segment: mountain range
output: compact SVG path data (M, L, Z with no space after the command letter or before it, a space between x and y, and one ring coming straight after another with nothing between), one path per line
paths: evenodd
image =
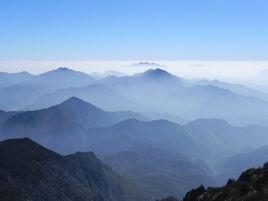
M116 78L107 78L102 80L102 83L105 84L129 99L143 106L148 110L162 113L166 113L177 116L180 116L186 119L191 120L198 118L215 118L224 119L233 124L239 125L258 124L267 125L268 111L264 108L267 108L268 102L258 97L249 96L238 94L227 89L211 85L199 85L198 82L193 85L192 83L184 79L171 74L161 69L155 69L131 76ZM247 109L251 107L251 111Z
M40 174L46 178L54 175L42 173L54 168L56 177L63 174L72 179L67 181L65 177L56 186L52 186L51 180L43 179L50 183L44 183L36 189L36 194L30 194L20 199L34 200L38 197L50 200L55 198L54 189L60 189L62 199L83 201L85 194L93 200L116 200L151 201L162 197L173 196L181 198L191 189L202 184L204 188L199 188L205 193L207 187L221 185L231 178L237 178L242 171L251 167L256 167L266 162L268 136L267 132L268 112L267 108L266 94L245 86L214 80L204 80L192 81L179 77L161 69L152 69L129 76L109 76L102 78L95 78L87 74L62 67L39 75L31 75L27 73L10 74L0 77L0 116L0 138L5 141L0 144L3 148L3 159L8 161L3 168L3 175L9 175L8 167L14 168L15 172L24 174L17 169L26 167L35 172L36 165L31 168L30 162L35 164L42 169ZM13 191L16 196L36 187L32 183L21 178L17 181L12 171L8 177L13 180L3 179L2 184L7 184L7 188L2 185L0 191L7 195L4 199L12 199ZM94 165L96 160L102 164L91 151L107 165L98 165L98 169L106 169L99 174L104 176L94 178L95 170L88 175L84 171L91 165L79 166L86 164L89 159ZM64 161L70 158L76 166L70 166L67 161L65 165L75 171L75 178L61 166L64 162L56 163L54 159L48 160L48 167L43 159L42 152L48 152L44 158L56 158L60 161ZM88 185L88 178L93 181L91 193L87 189L79 192L75 188L85 189L84 184ZM15 155L20 151L25 154L16 166ZM102 178L106 186L94 186ZM51 187L52 194L44 195L47 190L47 185ZM28 178L40 177L29 171ZM60 187L64 182L69 188L65 191ZM5 159L10 151L12 161ZM34 160L26 163L24 156ZM21 188L17 187L17 183L24 181ZM174 197L169 197L165 200L174 200ZM110 183L113 190L108 190ZM12 193L6 193L10 188ZM36 153L40 154L40 161ZM76 159L82 163L77 164ZM71 195L65 193L72 191ZM36 141L39 145L30 140Z
M83 86L87 85L93 82L94 78L87 74L69 69L68 68L60 67L58 69L46 72L37 76L33 76L29 79L22 82L15 83L2 88L0 86L0 108L6 110L18 110L30 105L39 97L43 94L70 87L74 87Z
M267 132L268 128L259 126L253 126L241 127L233 126L223 120L213 119L202 119L196 120L184 125L177 124L166 120L150 120L141 114L130 112L107 112L100 109L95 106L80 99L73 97L57 105L47 108L33 111L21 112L9 117L2 125L0 131L0 135L2 139L29 137L49 148L53 150L64 154L68 154L80 151L93 151L103 160L119 173L125 177L129 177L136 182L137 186L144 186L151 191L151 195L158 197L171 195L182 196L188 190L199 184L210 185L214 185L227 179L232 170L227 171L228 174L224 174L224 167L222 162L247 149L257 148L265 145L268 139ZM241 165L241 169L248 167ZM190 181L185 184L185 180Z
M265 100L268 100L268 94L266 93L261 92L257 90L241 84L234 84L221 81L217 79L211 80L202 79L202 80L193 83L195 84L207 86L211 85L216 87L226 89L230 91L239 95L242 95L250 97L254 97Z
M212 161L216 162L215 157L220 161L225 158L248 148L257 148L265 145L268 139L266 127L255 126L239 127L233 126L222 120L212 119L202 119L193 121L185 125L181 125L165 120L160 120L148 121L149 119L141 114L130 112L106 112L89 103L77 98L73 97L57 105L47 108L39 110L22 112L12 116L2 123L0 131L2 139L21 137L30 137L44 145L48 146L62 153L69 153L73 149L77 151L91 148L100 153L115 153L119 151L129 150L133 147L143 144L160 148L169 152L186 154L192 158L201 159L209 163Z
M35 76L25 71L17 73L16 73L14 73L0 72L0 89L8 86L20 83L29 80Z
M28 110L39 109L57 104L71 97L76 96L92 103L103 109L110 111L121 110L133 110L131 111L147 114L159 114L157 117L165 116L169 120L175 120L178 116L178 122L186 122L179 119L183 119L188 121L200 118L214 118L223 119L235 125L246 125L250 124L267 125L268 119L268 107L267 94L240 84L234 84L215 80L211 81L207 80L201 80L194 81L184 79L161 69L152 69L130 76L110 76L103 78L97 79L85 73L63 67L35 76L31 76L24 81L13 83L0 87L0 109L5 110ZM107 99L108 95L112 99Z
M81 147L80 142L83 142L83 137L86 129L99 126L108 126L126 119L136 118L143 120L147 119L143 115L131 112L107 112L100 109L89 103L74 97L72 97L58 105L52 106L48 108L39 110L22 112L11 117L2 124L0 133L2 139L26 137L30 137L50 147L54 145L59 148L62 147L66 147L63 149L69 152L72 148L69 143L73 143L77 142L76 145Z
M33 104L26 107L23 109L30 110L44 108L61 103L65 100L74 96L96 105L96 106L109 111L128 110L137 111L141 111L143 107L139 105L126 98L120 94L114 91L108 87L102 84L92 84L84 87L72 87L65 89L61 89L54 92L45 94L39 97Z

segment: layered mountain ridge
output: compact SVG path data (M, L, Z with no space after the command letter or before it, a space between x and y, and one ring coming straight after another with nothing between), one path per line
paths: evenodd
M99 201L103 200L112 201L118 201L137 200L129 196L128 191L123 188L123 180L108 167L95 157L94 153L90 152L86 153L77 153L67 156L63 156L44 148L27 138L0 142L0 157L1 161L0 168L0 199L3 201L40 200L49 201L60 201L73 200L86 201L90 200Z
M112 167L115 172L122 176L126 194L130 193L134 201L152 200L170 195L182 198L187 191L202 184L206 187L219 185L226 182L229 177L236 178L243 169L250 167L255 167L267 161L266 154L268 140L266 123L268 119L267 102L265 98L265 94L244 86L218 81L190 81L174 75L162 69L153 69L131 76L110 76L103 78L95 78L85 73L62 67L36 76L20 73L22 77L26 76L26 80L0 86L0 108L7 111L0 111L0 139L7 139L28 137L46 147L61 154L69 154L70 159L78 158L86 164L83 153L73 154L80 151L86 152L93 151L99 158ZM104 200L113 198L99 196L95 200ZM12 83L17 75L10 73ZM126 198L118 197L119 201ZM39 158L33 154L33 159ZM174 199L170 196L167 200Z

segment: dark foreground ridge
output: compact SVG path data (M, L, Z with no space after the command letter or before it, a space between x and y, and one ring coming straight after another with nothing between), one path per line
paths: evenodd
M261 168L253 168L249 169L241 174L238 180L229 179L226 185L222 187L216 188L212 188L210 187L206 189L202 186L192 190L187 193L182 201L242 201L263 201L268 200L268 162ZM172 197L163 199L158 201L179 201Z
M41 146L27 138L19 139L7 140L0 143L0 200L5 201L54 201L119 201L138 200L129 197L127 191L122 188L122 178L118 176L107 166L102 164L100 160L96 158L93 152L82 153L80 152L66 156L62 156Z

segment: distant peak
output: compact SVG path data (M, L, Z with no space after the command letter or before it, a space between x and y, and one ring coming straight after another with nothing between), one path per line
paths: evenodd
M70 97L70 98L64 101L63 103L74 102L78 102L87 103L87 102L79 98L75 97Z
M39 75L41 76L48 75L56 73L62 73L69 72L73 72L73 70L65 67L59 67L59 68L48 71L41 74Z
M60 67L55 70L57 71L71 71L73 70L66 67Z
M160 68L155 68L157 69L150 69L146 71L151 73L153 72L154 73L168 73L168 72Z
M173 75L166 71L162 69L158 68L154 69L150 69L144 72L143 75L149 76L160 77L165 77L169 76L167 77L173 76Z
M75 97L72 97L68 99L57 105L56 104L56 108L57 106L72 107L85 107L93 109L92 108L99 110L102 110L100 109L94 105L79 98Z
M30 73L26 71L22 71L22 72L19 73L21 74L28 75L32 75Z

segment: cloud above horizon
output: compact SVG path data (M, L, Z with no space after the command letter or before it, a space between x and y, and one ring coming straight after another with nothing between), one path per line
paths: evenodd
M151 68L156 68L161 66L161 68L179 76L187 78L201 78L230 80L237 81L242 80L246 81L250 79L262 71L268 68L268 61L145 61L89 61L78 61L80 60L72 61L65 60L61 61L60 60L44 61L0 61L0 71L9 72L14 72L27 71L34 74L37 74L63 66L88 73L101 73L105 72L109 70L114 70L119 71L126 74L132 74L141 72L147 70ZM147 65L142 65L138 68L131 64L140 64L138 63L158 64L157 66Z

